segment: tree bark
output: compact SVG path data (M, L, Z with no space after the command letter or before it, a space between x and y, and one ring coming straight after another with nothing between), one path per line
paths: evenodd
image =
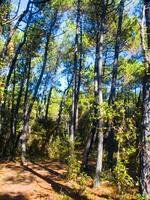
M20 16L18 20L15 25L11 31L7 40L5 44L5 46L1 52L0 53L0 57L3 58L5 57L7 53L8 47L13 36L15 32L19 26L24 17L26 16L29 11L30 1L29 1L27 5L26 9Z
M29 104L26 98L25 106L24 119L23 132L20 139L21 139L21 157L22 163L25 163L26 157L25 159L26 155L26 146L27 138L29 127L29 120L33 105L36 98L39 87L45 70L47 62L48 48L50 38L50 34L48 34L46 40L45 50L44 55L44 59L42 69L40 75L40 76L35 87L35 88L32 99L31 98L31 103Z
M96 127L95 129L96 124L94 125L93 123L93 126L92 130L89 135L87 140L86 145L83 156L83 167L86 171L88 168L88 161L89 155L91 151L92 146L94 138L94 134L96 133Z
M121 0L120 3L119 8L119 12L118 27L115 42L116 40L115 47L115 51L113 67L112 75L111 88L109 99L109 105L112 105L114 103L116 96L117 79L119 63L119 59L120 47L121 38L119 37L121 37L122 29L122 22L123 18L124 6L125 0Z
M15 68L15 65L17 61L18 55L19 57L20 52L26 41L27 35L27 33L29 26L31 18L31 13L30 13L27 23L25 30L24 36L22 41L18 46L18 47L15 52L15 54L11 62L9 67L9 71L6 79L4 91L4 108L5 110L5 106L7 97L8 88L11 77L12 74Z
M27 98L29 83L30 74L31 64L31 58L27 58L26 66L24 66L24 70L22 79L19 92L18 95L18 96L14 112L13 123L13 134L15 139L13 145L12 153L12 157L15 158L16 152L16 148L17 148L16 144L18 144L16 140L17 140L17 126L18 116L19 108L20 104L23 91L25 80L25 76L27 73L27 87L26 85L27 89L26 87L25 97Z
M100 175L102 171L102 167L103 149L103 129L102 131L103 125L103 121L101 117L102 113L102 109L99 113L99 116L96 117L99 118L97 122L98 141L98 151L97 155L96 172L95 182L94 186L97 187L100 185ZM97 65L98 85L97 102L98 103L97 106L102 106L103 100L102 83L102 78L103 58L103 34L101 31L99 41L98 40L97 52ZM99 107L98 109L100 109Z
M28 101L29 95L28 97L29 89L30 76L31 70L31 59L30 57L30 62L29 62L27 75L26 86L25 92L24 103L24 109L23 124L24 122L23 127L23 131L19 138L17 136L16 144L15 146L16 148L20 138L21 144L21 158L22 164L24 164L26 160L25 158L26 156L26 148L27 136L29 128L29 117L27 112L28 112L29 103Z
M21 155L22 163L24 163L26 159L26 147L27 137L29 128L29 121L33 105L34 105L34 101L35 102L39 87L41 83L44 73L47 63L48 52L49 44L52 32L52 30L54 27L56 23L57 17L57 9L52 19L51 26L49 32L47 33L45 45L45 49L44 54L43 63L40 75L36 85L34 91L32 98L29 104L26 99L26 102L24 116L24 122L23 131L20 139L21 139L22 148Z
M56 137L58 135L61 121L61 117L63 109L65 98L65 96L68 90L69 86L68 84L68 87L64 90L60 104L59 109L57 121L56 128Z
M116 91L117 83L117 79L119 64L119 60L120 46L121 38L122 28L122 24L124 8L125 0L121 0L119 6L119 11L118 26L115 43L115 49L114 60L112 74L111 89L109 99L109 105L113 106L114 108L114 104L116 97ZM108 148L108 163L110 168L114 167L113 166L113 158L114 152L116 148L115 147L115 140L114 136L115 136L113 127L109 127L110 130L108 134L108 138L107 142Z
M70 141L72 148L72 153L74 150L74 141L75 133L77 126L77 113L78 105L79 87L79 82L77 81L80 81L78 69L79 63L79 44L80 28L80 17L81 11L80 9L81 5L81 1L79 0L77 0L77 9L76 26L76 30L75 43L74 56L74 60L73 77L73 89L72 100L71 117L71 122L70 131L71 129L70 137Z
M147 45L148 49L149 52L150 50L150 5L150 1L146 0L144 2L143 16L141 28L141 43L142 45L145 62L145 74L143 78L143 90L142 109L142 138L141 145L142 143L141 157L140 162L141 160L141 175L140 179L141 187L141 191L143 195L144 196L148 198L150 197L150 62L149 58L147 54L147 51L145 47L144 34L144 16L146 19L147 35L148 41Z
M104 33L104 23L106 15L106 12L107 8L105 0L102 0L99 8L99 3L100 2L96 1L96 12L97 26L96 45L96 58L95 63L97 83L96 101L97 117L96 115L97 121L97 126L98 144L97 162L96 165L96 174L95 178L94 187L98 187L100 184L100 175L102 171L103 153L103 121L102 117L103 111L102 104L103 106L103 90L102 92L103 84L103 51ZM100 6L102 10L101 15L99 15L99 10Z
M48 119L48 112L51 101L52 92L53 90L53 86L51 86L49 91L48 96L46 107L45 118L46 123Z
M14 125L13 127L14 123L13 125L14 114L15 110L14 112L15 108L15 97L16 83L16 71L14 70L13 84L12 95L12 102L11 117L11 124L10 122L11 126L11 128L10 126L11 130L10 139L11 137L10 144L10 155L12 152L13 146L15 138L14 131ZM8 149L8 146L7 147Z

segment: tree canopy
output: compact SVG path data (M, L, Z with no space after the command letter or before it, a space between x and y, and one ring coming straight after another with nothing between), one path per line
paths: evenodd
M22 1L2 0L0 4L0 159L20 160L23 165L29 160L40 158L53 160L57 159L67 164L68 168L68 179L76 179L81 174L88 174L92 164L92 171L94 171L93 182L93 187L99 187L102 180L107 180L116 184L119 191L120 199L128 199L127 197L123 197L129 187L136 190L135 195L137 199L149 199L150 195L150 71L150 0L137 0L133 1L123 0L65 0L28 0L26 7L22 12Z

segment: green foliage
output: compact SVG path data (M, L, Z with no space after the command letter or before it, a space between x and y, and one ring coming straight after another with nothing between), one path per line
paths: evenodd
M122 40L126 41L127 44L126 45L127 49L130 50L131 53L134 54L138 52L140 45L140 28L139 23L137 17L132 17L128 15L124 18L123 23L123 29Z
M112 171L108 170L105 170L105 172L104 170L102 174L101 172L100 180L103 181L110 181L111 183L115 183L116 181L114 174L113 175Z
M132 177L128 174L128 170L126 166L119 160L117 163L117 164L114 170L115 175L117 182L120 187L119 189L121 189L122 193L124 190L125 192L127 188L130 187L134 186Z
M62 192L61 193L62 198L60 199L65 200L70 200L70 197L69 197L65 194Z
M127 86L132 83L132 84L137 83L139 83L140 79L140 77L142 77L143 76L145 67L144 67L143 63L140 62L136 60L132 59L126 59L122 58L120 61L120 70L119 74L121 77L123 86Z
M76 180L80 173L81 165L81 163L77 157L77 154L70 155L71 148L69 135L65 135L67 136L61 137L57 136L53 143L49 145L48 152L49 158L54 159L58 159L63 162L67 163L68 169L68 173L67 175L68 179L72 180ZM80 143L76 142L76 145Z
M53 141L50 145L49 143L48 149L48 153L50 158L53 159L58 159L62 161L63 162L68 163L68 159L70 155L71 148L70 139L69 135L67 134L68 135L57 136ZM75 145L79 145L80 143L77 139L75 142Z
M85 190L88 178L86 174L81 172L81 154L84 150L87 139L93 125L93 120L102 119L104 125L102 129L103 133L108 133L109 128L113 129L118 149L116 151L114 155L114 160L117 164L112 175L111 171L104 171L101 175L101 180L108 180L112 182L116 181L123 191L134 185L134 180L137 176L138 156L137 137L140 133L141 123L140 96L139 92L141 87L145 68L142 58L142 53L140 45L140 34L139 19L136 13L135 17L127 5L125 5L122 28L119 41L120 49L118 68L116 91L116 98L113 105L109 105L108 102L112 77L112 69L114 61L114 53L119 16L118 7L120 0L113 1L113 4L107 8L104 30L103 55L103 63L104 67L102 84L102 88L104 103L98 106L94 104L96 99L94 93L94 81L95 51L97 31L97 17L101 17L103 8L99 1L92 1L86 0L82 1L80 6L82 26L82 39L80 36L79 24L76 24L77 18L77 1L71 0L55 0L50 2L33 4L34 14L29 25L26 38L25 43L19 51L16 61L13 65L14 69L9 83L5 109L1 117L5 121L2 125L2 137L1 146L8 143L11 137L13 120L17 120L15 141L23 131L25 108L25 100L27 100L27 104L31 104L32 110L29 122L30 130L28 135L27 152L30 156L47 156L51 159L57 159L68 164L68 178L77 181L81 188L81 192ZM80 89L78 111L78 129L75 134L75 150L72 156L69 134L70 129L73 82L79 80L72 80L74 76L75 53L77 49L83 52L77 52L77 58L79 61L81 53L82 61L81 84ZM3 102L4 90L5 81L13 58L20 43L24 40L24 32L29 13L23 19L18 28L14 33L12 37L5 56L0 59L0 73L3 72L0 78L0 102ZM5 25L4 23L14 14L12 4L2 3L0 9L0 53L2 53L10 33L18 19ZM47 60L43 77L41 81L39 90L36 97L33 97L36 85L40 76L42 66L45 61L45 40L49 32L51 32L50 40L48 45ZM50 87L54 88L50 101L47 120L45 116L46 105L48 101L48 94ZM68 87L68 91L65 94L61 113L59 113L63 90ZM78 39L81 44L76 48L75 44L76 36L76 31L79 31ZM21 96L18 106L18 112L15 117L13 115L17 108L17 103L20 95ZM56 135L56 130L59 114L60 118L59 130ZM90 160L94 160L96 152L94 147ZM19 94L21 82L23 79L23 86L22 93ZM52 23L56 16L54 27L50 30ZM29 82L29 87L26 96L27 82ZM107 154L104 148L104 161ZM99 8L98 14L96 15L95 9ZM97 109L97 117L94 113L94 109ZM33 107L31 101L35 98ZM29 66L31 71L28 78ZM30 67L28 61L31 60L31 65ZM69 198L64 195L64 200ZM78 147L80 151L76 150ZM132 169L134 166L134 173Z
M78 159L76 155L70 155L68 159L68 179L72 180L76 180L80 173L81 167L81 163Z
M9 16L7 16L10 12L12 8L12 4L8 3L2 3L1 7L0 8L0 21L2 25L4 22L4 25L7 21L7 17Z
M62 136L64 137L57 136L53 142L52 143L51 145L50 143L48 150L48 154L51 159L58 159L64 162L67 162L68 160L69 155L70 151L70 146L69 137L68 135L66 136Z
M28 140L28 148L29 154L32 158L33 156L36 157L41 156L45 154L47 152L42 152L42 147L43 139L46 134L46 130L44 129L42 124L37 123L33 125L33 129L31 134Z
M150 200L150 197L142 195L138 193L136 196L137 200Z
M80 185L80 192L82 193L86 190L88 182L89 181L91 177L88 176L85 172L81 172L77 179L77 183Z

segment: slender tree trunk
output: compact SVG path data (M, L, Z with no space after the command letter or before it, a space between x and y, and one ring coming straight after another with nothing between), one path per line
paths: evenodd
M95 132L96 132L94 127L92 129L92 130L89 135L87 140L86 145L84 152L83 159L83 167L86 171L88 167L88 161L89 155L92 147L93 139L94 141L94 136ZM96 125L92 125L94 126L95 126Z
M109 100L109 104L113 104L115 100L116 96L117 80L118 71L119 67L119 56L121 45L121 40L122 28L122 24L124 11L125 1L127 0L121 0L119 6L119 16L118 21L117 32L115 42L116 40L115 47L115 51L113 67L112 75L112 79L111 90Z
M27 23L24 33L24 36L22 41L18 46L18 47L15 52L15 54L11 62L9 67L9 71L6 79L4 91L4 104L3 106L5 110L5 104L6 104L8 88L11 77L13 72L15 68L16 63L21 50L24 45L26 41L27 35L27 33L29 26L31 18L31 13L30 13Z
M106 13L106 9L105 0L101 0L101 8L100 7L100 2L96 1L95 9L96 17L96 30L97 34L96 35L96 55L95 59L94 76L94 99L95 97L94 104L94 116L92 129L87 141L86 146L84 153L83 160L83 165L85 169L87 169L88 161L89 154L91 150L93 141L94 141L94 138L97 134L98 140L98 151L96 169L96 174L94 187L98 187L100 183L99 180L100 174L102 170L102 165L103 139L103 135L102 130L103 124L102 119L100 120L98 119L102 113L100 113L99 107L102 105L103 101L102 85L103 69L103 39L104 35L103 30L104 21ZM99 9L103 9L100 17L99 13Z
M123 18L124 6L125 0L122 0L120 1L119 10L118 27L115 42L116 40L115 47L115 51L113 67L112 74L111 91L110 90L109 103L110 105L114 103L116 96L117 79L119 63L119 59L120 47L121 38L119 37L121 37L122 29L122 22Z
M75 133L77 129L78 121L78 107L79 95L81 80L82 61L82 29L81 12L81 0L77 0L77 10L76 27L75 45L74 56L74 60L73 83L72 105L71 116L71 129L70 140L72 148L72 153L74 150L74 141Z
M96 107L97 103L96 100L97 96L98 86L98 81L97 66L96 61L97 63L96 57L95 59L94 74L94 103L93 108L94 106L94 118L92 124L92 128L87 140L86 145L84 152L83 159L83 167L86 171L88 167L88 161L89 155L91 151L92 145L94 140L94 136L97 135L97 118L96 120L98 110L97 109L97 105Z
M11 31L7 40L3 49L0 53L0 56L2 59L5 58L6 54L7 56L8 47L10 43L15 32L19 26L23 19L27 14L29 12L30 0L27 5L26 9L20 16L17 22Z
M73 87L72 102L71 119L71 130L70 141L72 145L73 149L74 144L74 140L76 127L76 99L77 83L77 78L78 62L78 46L79 40L78 42L79 38L79 28L80 12L80 0L78 0L77 3L77 10L76 27L76 34L75 39L74 56L74 60L73 77Z
M145 8L145 13L146 21L147 35L147 42L148 50L150 50L150 0L144 0Z
M96 62L95 60L96 70L97 85L96 102L96 106L98 111L97 113L98 115L96 116L97 120L97 126L98 144L97 162L96 165L96 173L94 186L97 187L100 185L100 175L102 171L103 152L103 121L102 117L103 111L102 104L103 106L103 90L102 92L103 84L103 51L104 33L104 23L106 14L106 10L107 8L105 0L102 0L101 2L101 6L102 12L100 16L99 15L98 2L97 0L96 8L97 26L96 46Z
M46 123L48 119L48 112L51 101L52 92L53 90L53 86L51 86L49 91L48 96L46 107L45 118Z
M46 106L45 119L46 134L44 140L43 138L42 148L41 146L42 152L45 152L45 148L47 143L48 145L51 136L48 128L48 115L49 107L51 103L52 92L54 87L52 86L51 85L48 95L48 97Z
M15 110L14 112L15 108L15 96L16 82L16 71L14 70L13 84L12 95L12 102L11 117L11 124L10 122L11 126L11 128L10 126L11 130L10 139L11 137L10 146L10 155L12 155L12 151L14 142L15 141L14 128L13 124L14 114Z
M65 96L68 90L69 86L64 90L62 97L59 108L58 116L57 120L56 131L56 137L58 135L59 131L59 129L61 121L61 117L63 109L65 98Z
M51 82L52 80L52 86L51 86L48 94L48 98L46 99L45 97L46 110L45 114L45 118L46 134L45 139L42 145L42 148L41 148L43 152L45 150L46 144L51 143L53 139L54 134L51 134L50 136L50 132L48 128L48 117L49 107L51 103L52 92L54 88L53 83L54 80L52 78ZM59 55L58 53L57 57L55 69L54 71L54 75L56 75L58 65L59 61Z
M15 140L13 146L12 153L12 157L15 158L16 152L16 148L17 148L16 144L18 144L16 140L17 140L17 135L16 130L17 132L17 126L18 116L19 108L20 104L23 91L25 80L25 76L27 73L27 87L26 91L25 96L27 96L29 84L30 73L31 63L31 58L27 58L27 62L25 67L24 65L24 70L22 79L19 92L18 95L18 96L14 112L13 125L13 134L15 138ZM27 67L28 69L28 74L27 71Z
M97 62L95 58L94 76L94 99L95 97L94 102L94 106L93 104L94 110L94 118L92 124L92 128L87 140L86 145L84 152L83 159L83 167L86 171L88 167L88 161L89 155L91 151L93 142L94 142L94 137L96 137L97 133L97 114L98 110L96 105L97 105L96 99L97 97L98 85L97 66L96 62Z
M12 153L11 155L12 151L15 138L14 134L13 133L14 129L13 124L14 115L15 105L15 97L16 81L16 72L14 69L12 84L12 91L11 106L11 112L10 127L10 134L4 145L3 150L3 157L5 157L7 152L8 152L9 149L10 160L11 158L12 160Z
M29 58L29 62L27 74L26 87L25 91L24 104L24 114L23 123L24 121L23 127L23 131L19 138L17 138L15 147L17 147L17 145L19 141L20 138L21 144L21 158L22 164L24 164L26 160L25 158L26 156L26 146L27 136L29 128L29 119L28 112L29 104L28 100L29 96L29 84L30 80L31 66L31 58Z
M27 111L28 111L29 104L27 104L25 109L26 109L25 113L24 114L24 118L23 131L21 137L20 136L21 142L21 160L22 164L25 164L26 162L26 149L27 137L29 129L29 116Z
M53 81L54 81L52 78L51 82L52 80L52 86L51 86L48 94L48 98L46 100L46 96L45 99L46 109L45 114L45 118L46 124L48 119L48 114L49 108L51 101L52 92L54 88L53 85ZM59 55L57 55L56 66L55 65L54 76L56 75L56 74L59 61ZM46 78L47 80L45 82L45 88L46 86L47 81L48 79L48 75ZM43 96L45 96L44 92L43 91Z
M79 117L79 98L80 92L81 80L81 76L83 64L83 43L82 38L83 40L82 36L83 38L82 22L82 14L80 9L79 11L80 15L79 22L79 65L77 80L77 85L76 100L76 130L78 129ZM80 6L80 1L79 3L79 8Z
M93 186L98 187L100 184L100 175L102 171L102 167L103 149L103 129L102 131L103 126L103 122L102 118L101 117L102 115L102 110L99 112L98 112L100 115L96 117L100 118L102 119L99 119L98 120L97 128L98 136L98 152L97 157L96 170L95 185ZM98 102L98 106L102 106L103 101L102 84L102 78L103 58L103 45L102 47L103 41L103 34L101 31L97 49L99 50L98 51L97 54L98 58L97 63L98 61L97 65L98 71L97 70L98 78L98 96L97 98Z
M55 24L57 16L57 12L55 16L54 15L53 23L51 25L50 31L47 35L46 39L45 50L44 55L42 68L39 78L35 87L35 89L30 103L26 103L25 113L24 117L24 121L23 132L21 138L22 148L22 152L21 156L22 162L25 162L26 158L25 159L26 155L26 145L28 132L29 122L30 116L34 102L35 102L39 87L41 83L44 73L47 63L48 50L51 34L52 29Z
M150 1L146 0L144 2L145 5L143 11L143 16L141 28L141 37L142 45L145 61L145 75L143 79L143 88L142 111L142 139L141 144L142 142L141 159L141 175L140 179L141 183L141 191L144 196L148 198L150 197L150 60L148 56L146 46L145 48L144 33L144 16L146 19L146 23L147 31L148 45L147 43L148 52L150 49L150 5Z
M112 74L111 89L109 99L109 105L113 106L114 108L114 104L116 96L117 79L119 64L119 60L120 46L122 29L122 24L124 8L125 0L121 0L119 6L119 10L118 27L116 36L115 51L114 60ZM115 136L113 127L109 127L110 130L108 134L108 138L107 142L108 148L108 163L110 168L114 167L113 166L113 158L114 152L116 148L115 147Z

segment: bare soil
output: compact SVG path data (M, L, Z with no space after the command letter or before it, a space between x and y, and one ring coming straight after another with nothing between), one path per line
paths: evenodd
M22 166L19 162L5 162L0 164L0 200L62 200L72 200L70 199L79 200L94 200L115 199L119 199L116 187L110 183L106 181L101 184L100 188L96 189L92 187L93 183L91 179L86 186L86 189L84 188L76 182L67 180L66 175L67 172L66 167L63 163L57 161L49 162L45 161L39 162L28 162L26 166Z

